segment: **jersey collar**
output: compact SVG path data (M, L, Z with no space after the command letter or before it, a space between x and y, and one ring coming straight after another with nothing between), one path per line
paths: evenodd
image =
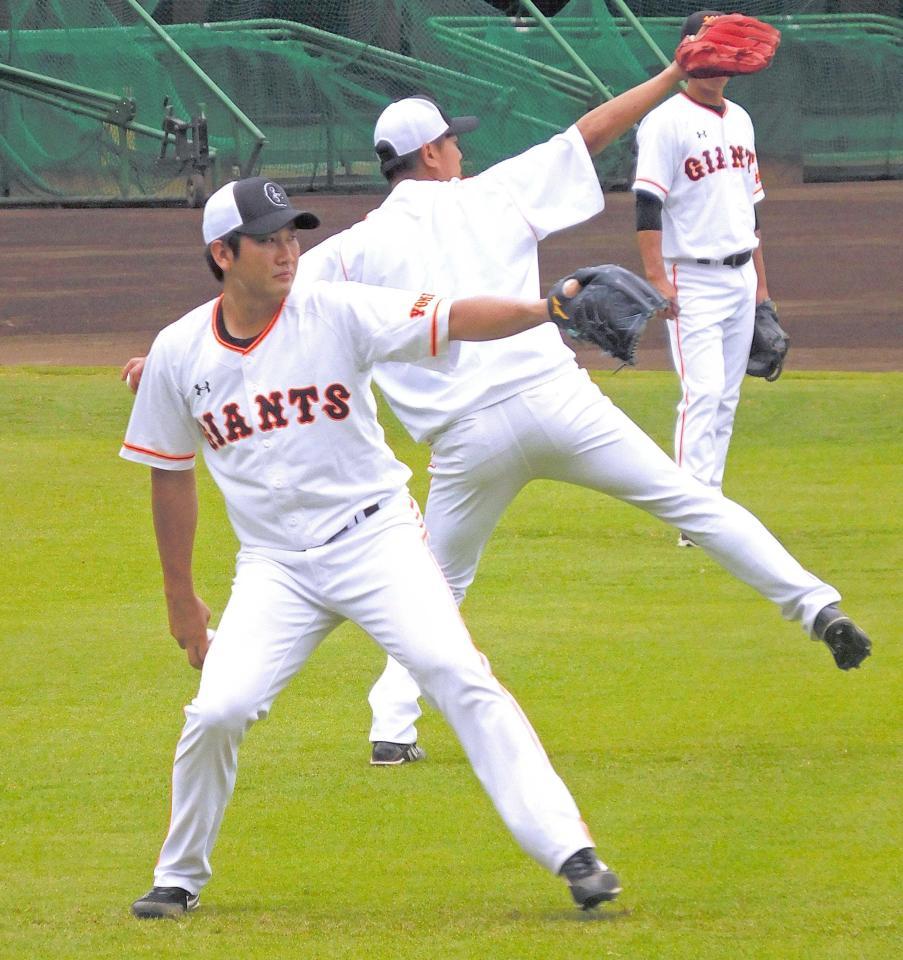
M223 295L221 294L214 303L211 320L213 336L225 348L244 355L254 350L268 335L276 323L286 302L284 297L273 316L264 329L254 337L249 339L239 339L231 336L226 329L222 316L222 305Z

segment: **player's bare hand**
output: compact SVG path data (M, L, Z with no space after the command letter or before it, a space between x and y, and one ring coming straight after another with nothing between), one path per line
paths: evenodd
M188 596L181 598L167 596L167 602L170 630L180 647L186 651L190 665L196 669L201 669L210 643L207 626L211 615L208 606L197 596Z
M677 291L673 284L665 278L654 279L650 278L649 283L669 301L669 306L661 315L663 319L676 319L678 315L678 308Z
M139 385L144 368L146 357L143 356L130 358L123 367L119 378L126 383L135 394Z

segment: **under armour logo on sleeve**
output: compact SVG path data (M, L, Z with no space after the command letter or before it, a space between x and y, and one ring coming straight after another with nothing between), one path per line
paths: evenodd
M201 396L205 392L210 393L211 389L209 383L206 379L203 384L197 383L194 386L197 396Z

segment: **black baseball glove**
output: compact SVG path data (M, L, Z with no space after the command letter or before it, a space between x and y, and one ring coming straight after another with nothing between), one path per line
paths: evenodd
M774 381L780 376L790 344L789 335L781 328L774 303L769 299L758 304L755 313L754 330L747 370L748 375L764 378L768 381Z
M555 283L548 296L548 308L551 319L571 338L596 344L602 350L627 364L634 365L637 342L650 318L667 308L669 302L645 280L618 265L607 264L582 268ZM580 288L568 295L563 291L572 279L578 282Z

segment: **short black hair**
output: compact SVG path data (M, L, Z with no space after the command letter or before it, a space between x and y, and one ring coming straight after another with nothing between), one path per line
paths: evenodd
M219 239L233 252L235 259L239 258L241 235L236 231L232 231ZM224 272L215 261L211 253L209 246L205 250L205 257L208 265L215 278L218 282L222 282L224 277Z
M702 10L688 16L684 21L681 28L681 38L696 34L701 28L706 18L723 16L723 12L712 10Z
M375 148L380 162L380 170L385 179L390 183L402 174L416 169L417 158L419 154L419 147L414 151L400 156L396 154L394 149L385 141L381 141Z

